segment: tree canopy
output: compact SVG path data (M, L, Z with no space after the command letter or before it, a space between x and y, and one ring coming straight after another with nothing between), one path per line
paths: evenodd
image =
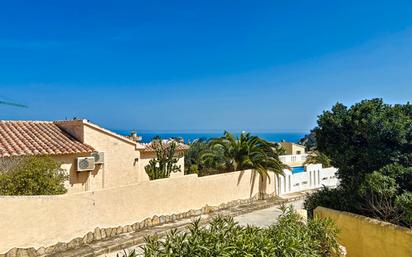
M333 166L337 167L339 170L338 174L343 184L349 184L356 187L364 178L365 175L379 169L388 164L397 163L406 166L411 166L412 162L412 107L409 103L404 105L398 104L395 105L385 104L382 99L363 100L349 108L339 103L334 106L330 111L326 111L318 118L318 126L315 130L317 142L317 149L328 156L331 160Z
M331 110L323 112L318 119L318 125L314 130L316 136L317 150L329 157L332 165L338 168L338 176L340 180L340 185L337 189L329 190L325 189L310 196L305 204L309 211L318 205L355 212L406 226L412 226L412 168L412 104L385 104L381 98L362 101L350 107L337 103Z

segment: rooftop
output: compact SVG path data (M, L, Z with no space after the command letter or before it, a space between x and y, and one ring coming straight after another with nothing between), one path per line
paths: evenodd
M90 153L94 151L94 148L80 142L60 128L54 122L44 121L0 121L0 157L18 156L27 155L56 155L65 154L86 153Z

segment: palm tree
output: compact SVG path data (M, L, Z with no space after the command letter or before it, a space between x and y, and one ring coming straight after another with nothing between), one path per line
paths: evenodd
M203 176L217 174L223 172L225 169L223 164L224 162L224 157L222 153L219 149L214 149L213 156L211 155L207 158L203 158L204 155L211 152L211 147L209 142L210 141L202 138L201 139L197 139L189 143L189 149L185 153L185 174L198 174L198 176Z
M331 167L331 161L328 156L318 151L312 151L314 152L310 153L306 160L304 164L322 164L322 167L325 168Z
M268 171L278 174L283 174L283 169L289 168L279 160L279 147L277 144L266 141L256 136L251 136L250 133L242 132L239 138L226 131L225 130L224 137L213 139L210 142L210 150L201 157L205 161L212 161L217 160L221 161L214 166L221 166L226 171L235 171L251 169L260 174L262 178L269 178ZM220 158L222 155L224 158Z

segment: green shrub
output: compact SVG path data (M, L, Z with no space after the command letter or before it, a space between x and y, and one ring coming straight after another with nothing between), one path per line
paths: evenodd
M347 198L343 188L340 187L336 188L331 188L323 187L318 191L308 194L304 202L304 208L307 210L308 218L313 218L313 211L316 207L321 206L334 209L340 210L344 210L348 211L350 203L352 202L351 199Z
M146 238L146 244L143 248L145 256L155 256L159 257L166 256L273 256L340 256L338 244L336 239L337 231L333 223L329 220L314 219L305 224L300 216L291 208L283 208L283 213L279 218L278 223L266 228L262 228L251 226L239 226L231 217L218 217L212 220L208 226L201 226L199 220L191 224L188 232L178 232L174 230L168 233L165 237L161 238L155 235Z
M406 179L410 174L411 169L403 167L399 165L387 165L381 169L366 175L359 187L358 191L347 191L347 189L340 187L334 189L324 188L307 196L304 205L308 213L308 218L313 218L313 211L317 206L321 206L338 210L353 212L396 224L409 227L412 227L412 193L408 190L411 182Z
M400 218L399 218L401 223L402 223L406 226L412 227L412 192L406 192L396 197L395 201L395 205L398 210L399 210Z
M395 196L398 190L398 187L394 178L384 175L380 171L375 171L370 174L366 175L365 179L361 184L358 192L361 197L360 207L360 211L370 216L378 218L382 220L390 222L397 223L398 220L397 209L394 202Z
M396 180L396 184L397 184L400 191L403 192L408 191L412 192L412 167L405 167L401 165L397 164L391 164L385 166L379 170L379 172Z
M60 165L50 157L28 156L30 157L26 157L7 159L3 159L0 168L0 195L56 195L65 193L67 190L64 185L64 181L69 177L60 169Z

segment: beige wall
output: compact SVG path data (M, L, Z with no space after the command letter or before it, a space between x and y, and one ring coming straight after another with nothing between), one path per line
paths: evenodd
M89 174L88 172L77 172L76 167L76 158L83 156L88 156L88 154L73 154L71 155L62 155L52 156L55 160L61 164L61 168L69 175L69 179L66 181L65 185L69 193L79 192L86 191L90 189L90 185ZM93 176L97 175L98 168L92 172Z
M112 187L130 184L138 182L142 172L139 168L139 164L136 158L140 158L140 153L136 148L136 144L121 140L119 138L86 125L84 127L84 143L90 145L98 151L104 152L105 156L105 163L100 165L100 169L97 176L92 179L92 190L108 187Z
M327 217L332 219L340 230L339 239L340 243L346 247L348 257L367 257L365 256L382 257L394 256L399 257L408 257L412 256L412 230L384 222L351 213L339 211L321 207L317 207L315 210L315 215L321 217Z
M292 154L305 154L305 148L306 147L302 146L296 144L292 144Z
M76 237L81 236L97 227L111 227L130 224L155 215L166 215L183 212L192 209L199 209L207 204L213 206L234 200L250 198L258 192L258 178L250 171L243 171L197 178L197 175L193 175L143 182L126 186L111 188L95 191L69 194L57 196L38 196L0 197L0 233L1 237L0 254L14 247L36 247L52 245L58 242L67 242ZM275 192L274 183L274 177L271 173L271 182L266 189L267 194Z
M280 142L280 145L285 149L286 153L286 155L292 155L301 154L305 154L305 147L300 145L289 142Z

